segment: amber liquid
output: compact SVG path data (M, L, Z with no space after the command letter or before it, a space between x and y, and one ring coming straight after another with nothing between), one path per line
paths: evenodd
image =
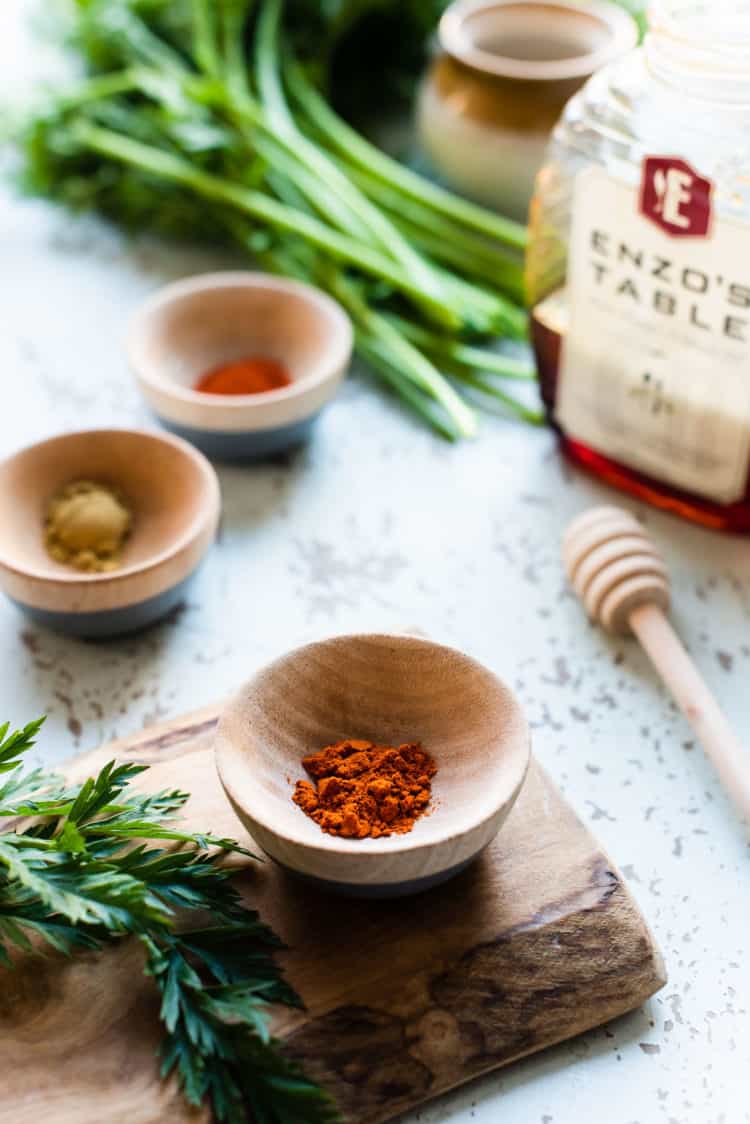
M564 453L572 461L609 484L655 506L712 529L736 533L750 533L750 478L743 499L730 505L722 505L676 488L612 460L582 443L569 438L556 422L554 411L559 376L563 334L560 327L532 311L531 334L539 371L542 396L550 422L557 430Z

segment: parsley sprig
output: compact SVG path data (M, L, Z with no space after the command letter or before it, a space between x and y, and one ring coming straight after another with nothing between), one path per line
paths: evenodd
M282 942L254 911L246 908L220 859L227 851L253 855L232 840L181 830L174 822L189 795L178 790L144 794L130 786L146 767L110 762L97 775L74 787L40 769L23 770L24 755L34 746L43 719L11 733L8 724L0 728L0 965L12 969L15 954L41 954L46 946L67 954L132 936L144 946L146 970L161 993L162 1075L176 1074L190 1104L210 1103L216 1120L230 1124L329 1124L338 1118L330 1098L286 1058L268 1030L271 1005L301 1006L300 1000L284 978L274 957Z

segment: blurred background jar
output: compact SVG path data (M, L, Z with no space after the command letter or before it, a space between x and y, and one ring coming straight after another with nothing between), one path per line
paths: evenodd
M659 0L653 6L643 47L598 72L569 102L555 131L531 208L526 287L533 307L532 330L546 407L569 457L610 483L648 501L714 528L750 533L750 2L746 0Z
M443 181L469 197L525 222L536 173L542 164L550 133L568 99L597 69L634 47L638 35L634 22L619 6L604 0L458 0L445 11L439 26L439 53L421 85L417 108L417 125L421 144Z

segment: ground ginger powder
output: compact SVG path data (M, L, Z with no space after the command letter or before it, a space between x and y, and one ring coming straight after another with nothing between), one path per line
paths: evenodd
M112 571L120 565L120 554L131 527L132 515L119 494L108 486L81 479L67 485L53 497L48 506L45 523L45 543L47 551L53 559L79 570L92 573Z
M378 746L369 741L349 739L330 745L303 759L303 767L317 785L303 779L297 782L292 800L328 834L351 838L375 838L409 832L418 818L427 810L431 796L431 782L437 770L433 758L416 743L404 744L398 747Z

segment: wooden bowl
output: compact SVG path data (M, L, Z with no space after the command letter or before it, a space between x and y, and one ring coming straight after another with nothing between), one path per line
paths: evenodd
M144 397L164 425L215 458L252 460L275 454L303 441L309 435L316 417L337 390L351 359L353 335L350 321L341 307L324 293L308 285L260 273L224 272L194 277L165 286L138 311L130 327L128 349L130 363ZM285 364L294 381L290 386L259 394L236 396L206 394L193 389L200 375L222 363L254 355L274 358Z
M48 439L18 452L0 465L0 588L39 624L84 637L102 637L140 630L168 613L183 599L187 584L215 537L220 510L218 477L205 457L179 438L138 431L114 429L76 432ZM93 574L79 572L50 558L44 544L44 522L48 500L69 482L84 478L111 485L120 491L134 514L132 529L123 552L122 564L116 571Z
M447 880L465 868L498 833L522 787L530 757L530 735L523 713L512 692L486 668L458 651L416 637L392 635L350 635L301 647L268 666L244 687L222 715L215 752L221 781L236 813L261 848L284 867L330 889L352 896L391 897L417 892ZM296 780L307 777L300 761L307 754L345 737L363 738L390 745L419 740L437 763L430 813L419 819L410 833L377 839L353 840L327 835L291 801Z

